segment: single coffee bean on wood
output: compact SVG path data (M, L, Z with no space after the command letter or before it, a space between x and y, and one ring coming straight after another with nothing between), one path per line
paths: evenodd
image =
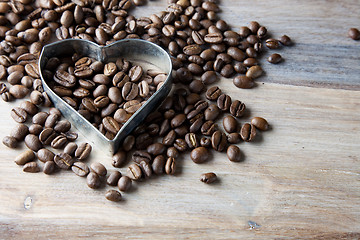
M138 180L142 177L142 173L141 169L138 165L134 163L135 164L132 164L128 167L127 172L128 177L129 177L133 180Z
M124 176L120 177L120 178L117 184L117 185L120 191L121 191L125 192L129 190L132 184L132 180L127 176Z
M251 124L255 126L258 129L264 131L268 130L269 126L268 122L264 118L260 117L255 117L251 119Z
M227 156L230 161L235 162L240 162L242 159L240 148L235 145L230 145L227 149Z
M10 136L6 136L2 139L4 140L2 141L4 145L10 148L16 148L18 145L18 140L17 142L16 138Z
M101 185L101 180L99 176L94 172L90 172L87 176L86 179L88 187L93 188L91 189L96 189L100 187Z
M55 156L55 154L51 151L45 148L40 149L37 153L37 156L40 161L45 163L45 162L49 161L53 161Z
M213 149L217 151L222 152L225 148L226 147L227 141L226 135L222 132L218 130L213 133L212 136L211 140Z
M227 133L231 133L239 131L238 130L238 123L236 119L232 116L231 115L227 115L227 116L223 118L223 125L224 129Z
M98 162L95 162L90 165L90 168L93 173L94 172L101 177L106 176L107 172L107 170L104 165Z
M119 167L123 167L127 161L127 156L126 152L120 149L117 153L113 155L112 160L112 166L119 168Z
M217 179L217 175L215 173L211 172L207 173L205 173L200 176L200 181L205 183L210 184L216 181Z
M45 162L45 163L43 167L43 172L48 175L52 174L55 170L55 163L52 161L49 161Z
M15 163L18 165L23 165L36 159L34 158L36 157L33 151L31 150L27 150L18 155L15 159Z
M113 171L107 178L106 183L111 186L115 186L117 185L119 180L122 175L119 171Z
M105 195L106 199L110 201L117 202L121 201L122 198L121 193L115 190L108 190Z
M198 164L206 162L209 158L209 154L208 150L204 147L197 147L191 151L190 156L193 162Z
M75 162L71 167L71 169L77 176L84 177L90 172L89 168L85 163L81 162Z
M254 125L247 123L245 123L242 127L240 131L241 138L245 141L249 142L254 140L254 139L256 136L256 129Z
M30 162L26 163L23 167L23 171L26 172L35 173L40 171L40 169L36 162Z
M74 162L74 159L69 155L65 153L58 153L60 154L56 154L54 158L54 161L59 168L67 170L70 169Z

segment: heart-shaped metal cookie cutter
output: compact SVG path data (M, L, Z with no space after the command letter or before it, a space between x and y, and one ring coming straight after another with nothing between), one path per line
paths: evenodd
M172 84L171 71L172 73L172 63L169 54L163 49L157 45L150 42L138 39L128 39L118 41L106 46L100 46L95 43L86 40L74 39L70 39L57 42L44 46L39 59L39 70L44 90L49 96L56 108L60 110L64 117L68 120L93 143L96 148L102 150L106 153L112 154L116 152L124 138L132 132L155 108L159 106L171 90ZM111 61L115 61L119 58L123 58L130 61L150 63L158 68L167 74L167 78L161 88L156 91L146 102L142 107L135 112L132 116L122 127L113 140L108 139L96 128L74 109L65 102L51 90L44 78L42 71L45 67L47 62L51 57L67 56L71 56L75 53L79 53L82 56L86 56L94 58L104 63Z

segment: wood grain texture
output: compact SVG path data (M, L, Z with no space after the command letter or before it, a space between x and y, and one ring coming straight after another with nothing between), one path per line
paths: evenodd
M197 165L191 161L188 154L179 159L179 173L174 176L163 176L136 183L132 191L123 195L124 201L116 204L108 201L103 197L108 187L94 191L86 186L85 179L78 177L71 172L61 172L53 176L25 173L12 161L22 150L10 150L0 143L0 239L86 239L91 238L114 239L317 239L360 239L360 114L359 69L360 43L346 38L346 32L349 27L359 25L360 1L252 1L250 6L243 1L222 1L222 16L236 28L252 20L256 20L266 25L275 37L286 33L295 40L296 45L279 51L287 61L279 65L270 65L263 59L262 65L268 74L259 79L257 87L248 91L234 88L230 79L221 79L219 86L233 98L245 102L250 112L240 122L247 122L254 116L262 116L269 120L272 130L259 134L255 143L242 143L238 145L244 154L245 160L239 163L230 162L224 153L213 152L212 158L208 163ZM20 104L20 100L10 104L0 101L0 139L7 135L15 124L10 117L10 109ZM148 7L142 7L135 14L145 15L165 9L165 1L151 1ZM216 185L205 185L199 181L200 173L214 171L220 180ZM111 170L110 158L95 148L88 162L99 161ZM82 134L78 142L87 141Z

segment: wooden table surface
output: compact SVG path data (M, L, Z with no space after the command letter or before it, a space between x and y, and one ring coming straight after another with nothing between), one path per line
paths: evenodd
M272 126L271 131L261 133L256 142L238 144L245 156L244 162L236 163L230 162L224 153L213 153L212 160L205 164L197 165L192 162L187 154L179 160L179 173L175 176L163 176L137 183L131 192L123 194L124 201L117 203L107 201L104 197L107 188L94 191L86 186L85 179L78 177L71 172L62 172L53 176L25 173L13 161L25 146L18 150L10 150L0 143L0 239L87 239L91 237L109 239L298 239L306 238L325 239L360 239L360 42L347 38L347 30L351 27L360 28L360 0L336 1L300 1L296 0L280 1L253 1L223 0L221 17L229 23L235 31L252 20L256 20L267 27L275 38L287 33L296 44L278 51L286 60L278 65L271 65L263 58L261 63L267 74L258 80L258 86L250 90L235 89L230 79L222 79L219 84L223 90L233 98L243 101L251 111L251 115L240 120L243 124L253 116L264 116ZM20 104L20 100L10 104L0 101L0 139L7 135L15 124L10 115L10 109ZM135 11L136 17L159 12L165 8L166 0L153 1ZM220 180L216 185L206 185L198 180L201 173L214 171ZM111 170L110 158L95 147L90 162L99 161Z

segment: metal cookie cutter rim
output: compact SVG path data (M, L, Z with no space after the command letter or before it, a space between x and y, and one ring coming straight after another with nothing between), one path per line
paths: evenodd
M70 39L60 41L44 46L39 59L39 71L44 90L52 101L56 108L58 108L66 119L67 119L92 142L105 153L113 154L116 152L124 138L128 135L163 101L170 91L172 86L172 63L169 55L164 49L153 43L139 39L130 39L120 40L106 46L100 46L88 40L74 39ZM158 67L168 75L163 84L131 117L122 127L113 140L109 140L96 128L80 114L51 90L44 78L42 70L44 69L48 60L52 57L75 53L76 52L83 54L81 55L92 57L103 62L107 62L120 57L124 58L130 61L143 61L148 62Z

